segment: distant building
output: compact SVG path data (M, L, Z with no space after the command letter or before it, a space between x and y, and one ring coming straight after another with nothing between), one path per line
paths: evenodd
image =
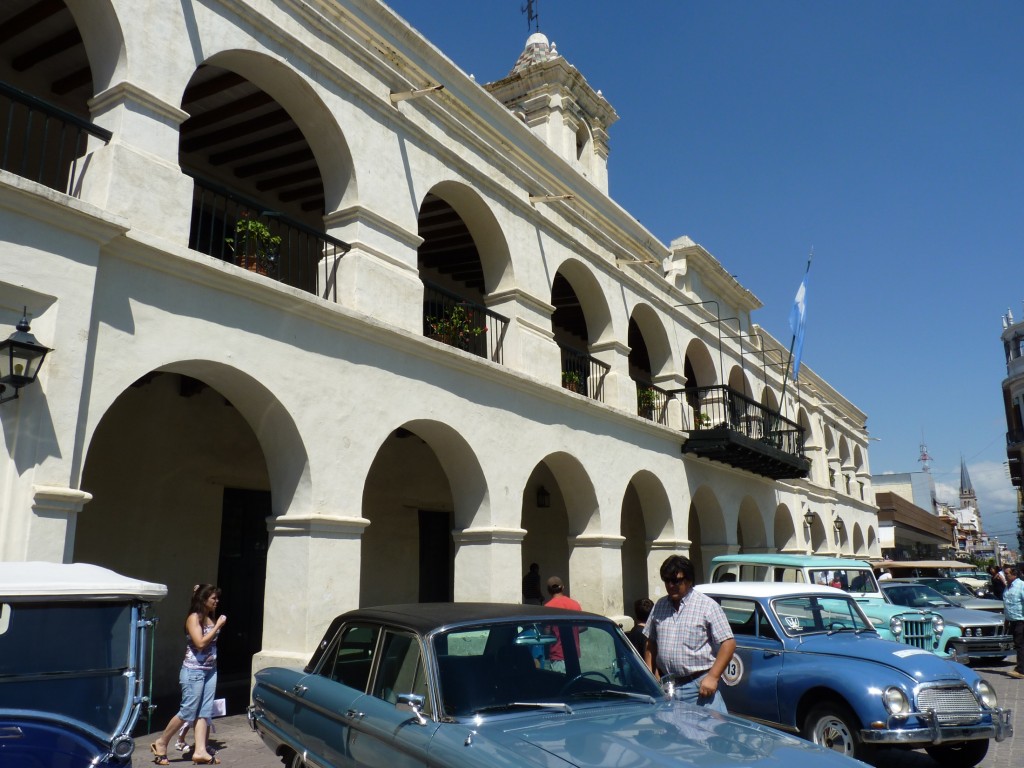
M889 473L872 476L871 482L876 492L890 492L933 514L938 512L934 479L930 473L925 471L904 473Z

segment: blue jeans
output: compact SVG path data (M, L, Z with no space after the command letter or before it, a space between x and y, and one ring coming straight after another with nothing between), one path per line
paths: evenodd
M213 715L213 703L215 696L217 677L216 669L210 670L195 670L182 667L179 676L182 694L181 703L178 716L183 721L191 723L201 717L211 721Z
M720 692L716 690L714 696L710 697L701 697L699 693L700 678L674 687L673 699L689 703L725 714L727 713L727 708Z

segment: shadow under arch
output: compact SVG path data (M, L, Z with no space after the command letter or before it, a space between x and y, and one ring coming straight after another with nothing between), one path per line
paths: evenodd
M650 596L651 578L648 572L650 555L654 541L674 538L670 498L660 478L649 470L639 470L630 480L624 493L621 508L620 533L624 538L621 555L622 581L622 604L624 612L631 613L636 599Z
M784 503L777 506L775 512L773 526L773 539L776 550L781 553L803 553L803 547L797 536L796 526L790 507Z
M693 563L698 580L704 581L711 560L715 555L724 553L729 543L722 507L714 491L708 485L700 485L692 495L688 524L688 537L690 541L690 558Z
M639 302L633 309L631 315L631 320L635 322L645 344L650 368L650 374L657 376L668 373L674 372L671 347L667 331L661 319L651 306Z
M737 520L737 541L740 553L756 553L766 551L768 544L764 520L760 509L755 500L749 496L745 496L740 504Z
M552 303L556 308L556 316L564 306L556 290L560 275L579 303L579 310L585 323L587 338L582 340L589 345L612 339L615 332L612 326L612 319L606 297L597 279L586 264L575 258L567 258L558 265L552 284Z
M73 18L83 41L91 72L94 91L95 94L101 93L124 77L127 58L124 36L116 13L113 9L110 0L65 0L65 4Z
M285 110L298 127L315 159L323 185L325 213L329 213L358 200L355 161L343 131L334 115L305 78L285 63L262 52L237 49L230 49L214 53L203 62L201 66L217 67L237 74L268 95Z

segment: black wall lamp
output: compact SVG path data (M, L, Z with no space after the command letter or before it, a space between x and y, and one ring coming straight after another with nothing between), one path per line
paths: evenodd
M817 514L813 511L809 510L803 515L806 527L810 528L817 517Z
M17 325L14 333L0 344L0 404L19 398L19 389L34 382L45 358L50 349L40 344L30 332L30 327L27 316L27 307L24 307L22 318ZM2 396L9 387L14 389L14 395Z
M838 534L844 530L844 524L841 519L837 518L834 522L834 529Z

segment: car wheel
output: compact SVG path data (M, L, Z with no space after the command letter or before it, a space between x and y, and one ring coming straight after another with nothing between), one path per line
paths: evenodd
M288 768L307 768L302 756L297 753L292 753L284 756L282 759L283 764Z
M988 751L989 745L989 740L975 740L971 741L925 747L927 754L947 768L972 768L984 759Z
M856 717L845 704L834 701L820 703L812 707L805 719L801 731L803 738L823 747L857 759L866 761L870 749L859 737L860 726Z

